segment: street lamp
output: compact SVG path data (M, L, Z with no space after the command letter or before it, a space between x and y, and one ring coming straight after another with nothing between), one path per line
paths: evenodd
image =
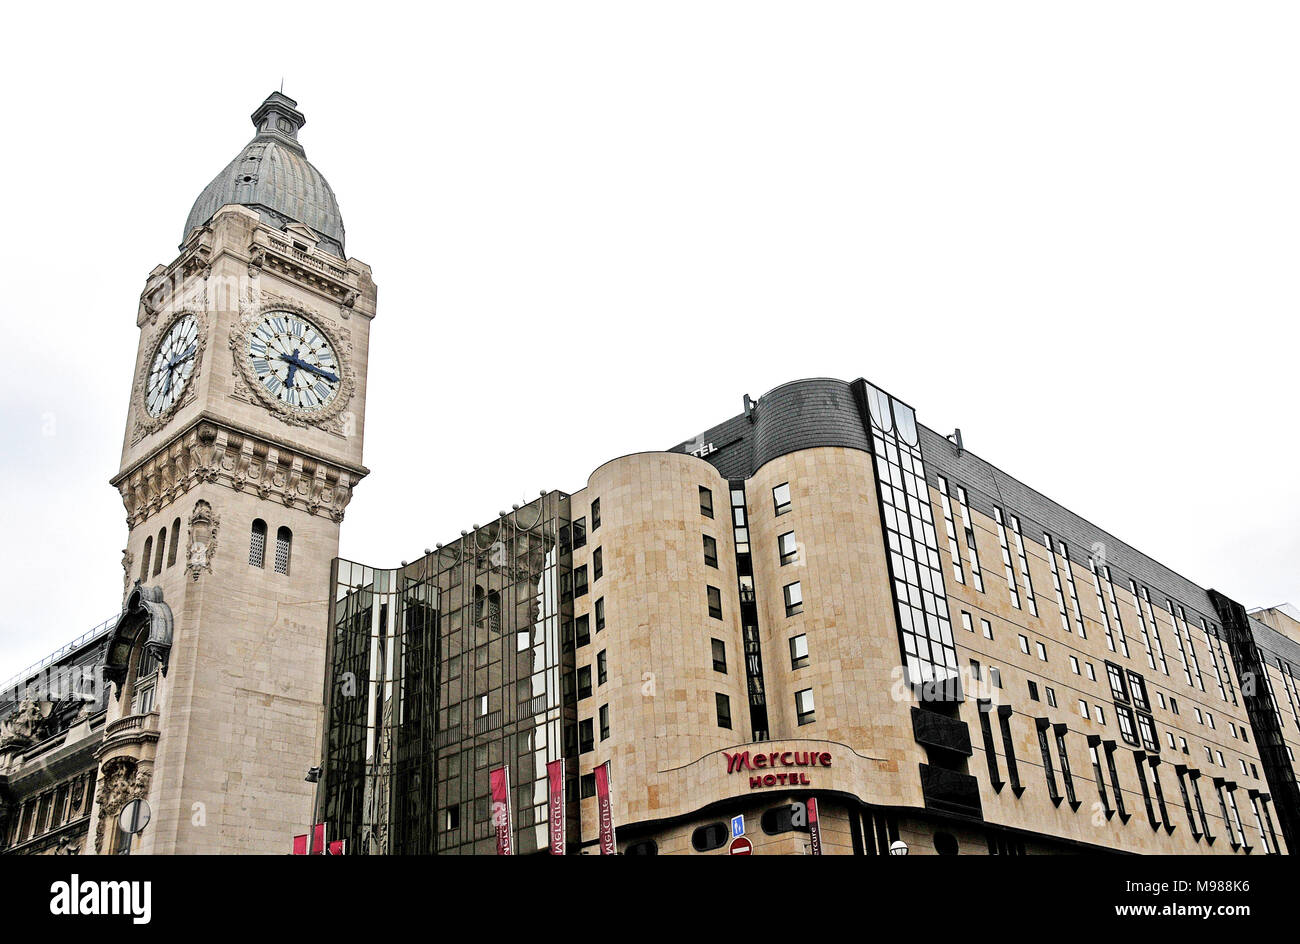
M896 840L890 845L889 852L890 855L905 856L909 854L909 848L905 842L901 840Z

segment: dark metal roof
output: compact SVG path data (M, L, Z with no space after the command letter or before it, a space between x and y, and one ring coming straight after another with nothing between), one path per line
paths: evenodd
M236 157L207 185L193 205L186 222L182 244L195 227L205 225L222 206L232 204L246 206L257 211L264 221L282 230L294 222L305 225L321 237L321 248L346 259L344 225L334 193L322 174L307 160L303 146L297 141L297 133L306 121L293 99L274 91L251 116L257 133Z

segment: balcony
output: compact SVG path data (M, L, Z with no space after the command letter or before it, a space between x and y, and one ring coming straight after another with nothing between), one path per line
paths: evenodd
M111 722L105 727L103 741L98 751L101 762L105 757L126 754L141 759L152 759L154 747L159 737L158 721L160 716L156 710L147 713L129 715Z

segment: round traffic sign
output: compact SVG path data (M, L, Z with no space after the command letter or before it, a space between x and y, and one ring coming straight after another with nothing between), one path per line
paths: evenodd
M730 855L753 855L753 850L752 842L748 838L741 836L732 840L728 850Z
M133 835L142 831L150 820L150 808L148 802L142 799L135 799L126 804L122 809L119 815L119 827L123 833Z

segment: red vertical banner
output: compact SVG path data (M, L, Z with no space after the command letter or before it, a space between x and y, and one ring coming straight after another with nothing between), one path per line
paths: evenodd
M491 817L495 829L498 855L513 855L513 833L511 809L509 765L491 769L490 774Z
M599 831L599 847L601 855L617 855L616 835L612 815L612 807L610 783L610 761L606 762L594 769L598 807Z
M326 854L326 823L322 822L314 825L312 835L310 850L310 854L315 855L321 855Z
M307 855L308 834L302 834L293 837L293 855Z
M807 818L811 841L811 850L813 855L822 855L822 847L818 806L816 798L810 798L807 802Z
M566 828L564 786L565 764L563 758L547 763L548 786L549 840L550 855L566 855Z

